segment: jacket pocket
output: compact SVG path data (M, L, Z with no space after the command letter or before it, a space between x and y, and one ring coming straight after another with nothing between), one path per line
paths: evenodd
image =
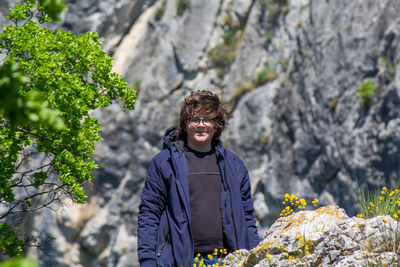
M169 232L168 234L165 241L162 243L158 250L156 255L157 257L157 267L173 267L175 266L174 259L172 251L172 245L171 247Z
M161 246L160 247L157 253L157 257L160 257L166 248L168 244L169 246L169 231L168 233L165 240Z

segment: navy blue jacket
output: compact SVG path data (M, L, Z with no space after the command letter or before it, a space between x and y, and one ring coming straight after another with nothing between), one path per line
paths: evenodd
M163 150L152 159L146 177L145 185L142 192L138 218L138 254L141 267L148 266L178 266L188 267L193 265L192 261L194 256L191 223L190 198L188 184L188 171L183 149L183 140L178 138L178 132L175 127L168 129L164 137ZM250 249L256 246L259 241L253 207L249 177L247 169L241 160L231 152L224 148L220 142L216 147L216 155L222 178L221 201L222 220L230 251L244 248Z

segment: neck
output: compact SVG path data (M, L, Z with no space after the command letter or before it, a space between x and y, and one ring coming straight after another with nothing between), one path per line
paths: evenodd
M188 140L188 141L188 146L192 149L199 152L207 152L211 151L212 148L211 143L212 142L208 143L199 145L201 144L195 144L189 141L191 140Z

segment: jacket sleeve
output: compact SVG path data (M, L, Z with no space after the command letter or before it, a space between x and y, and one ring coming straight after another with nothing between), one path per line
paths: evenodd
M242 179L241 186L241 192L242 204L244 209L244 213L246 222L247 230L249 241L249 248L247 249L251 249L255 247L259 244L259 239L257 231L256 223L256 219L254 213L253 201L251 195L251 189L248 171L246 170L244 178Z
M144 187L141 194L141 202L139 207L138 222L138 256L141 266L155 266L156 258L157 235L160 218L165 208L166 198L166 187L161 173L157 166L154 157L148 169Z

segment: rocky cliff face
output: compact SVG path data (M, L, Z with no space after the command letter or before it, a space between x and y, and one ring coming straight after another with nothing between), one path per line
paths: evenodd
M243 159L250 172L256 214L261 235L278 217L283 193L293 193L308 200L318 198L322 205L337 204L351 216L356 212L356 181L372 188L392 184L400 175L400 76L399 72L400 50L400 2L393 0L369 0L357 1L335 0L262 0L178 1L170 0L148 1L142 0L69 1L70 12L65 15L63 27L77 33L92 30L99 31L104 41L104 47L114 58L114 69L124 76L132 86L138 89L138 104L135 111L123 113L117 106L95 112L94 116L100 120L104 141L98 144L96 158L101 166L92 185L87 186L91 196L86 206L67 205L56 214L46 210L34 215L26 225L27 232L43 240L49 232L57 239L45 245L45 254L32 249L31 255L40 259L43 266L137 266L136 243L137 216L141 190L149 160L161 149L161 138L165 129L177 122L179 102L192 90L209 89L219 94L232 112L233 118L223 137L224 144ZM357 93L361 85L369 78L377 88L366 104L361 104Z

